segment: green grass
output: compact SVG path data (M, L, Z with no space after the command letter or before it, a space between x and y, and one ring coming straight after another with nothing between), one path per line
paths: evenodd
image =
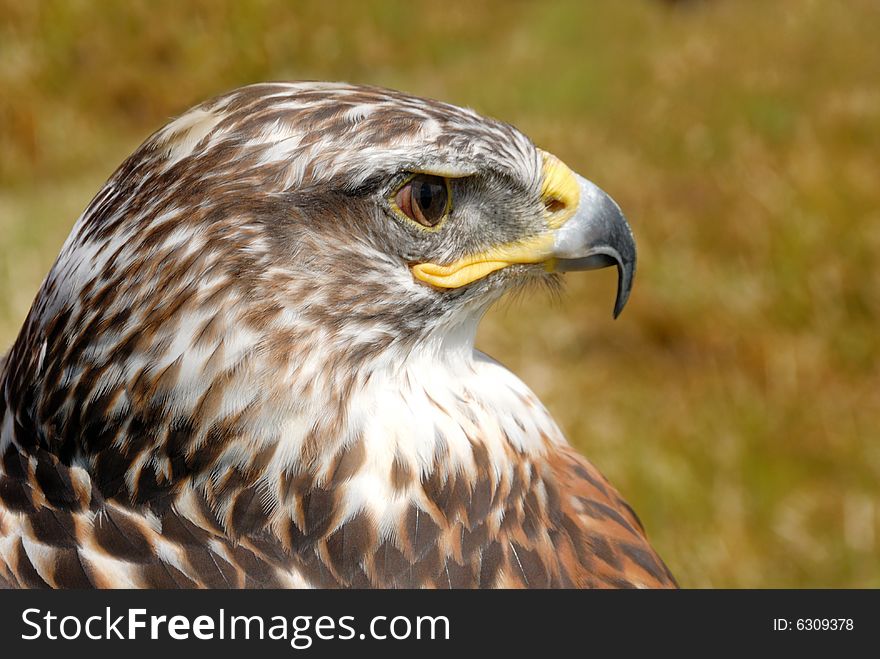
M147 134L196 101L241 84L270 79L338 79L390 86L467 105L511 122L614 195L631 219L640 247L639 272L631 303L619 321L611 321L614 272L572 276L562 303L534 298L500 307L484 323L478 343L517 372L539 393L576 445L604 471L639 511L655 544L685 587L880 587L880 331L880 95L879 4L870 0L847 2L708 0L674 8L660 1L433 3L252 2L28 3L0 0L0 344L10 344L74 219L112 170Z

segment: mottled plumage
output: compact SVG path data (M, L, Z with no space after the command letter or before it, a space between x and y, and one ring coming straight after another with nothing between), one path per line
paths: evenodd
M380 89L321 82L249 86L204 103L156 132L118 169L80 217L40 291L0 373L0 586L19 587L577 587L672 586L675 581L649 545L634 513L592 465L574 452L535 395L514 375L472 347L477 324L489 305L511 289L538 283L557 285L559 271L617 264L620 273L617 312L628 295L635 258L631 234L614 202L510 126L453 106ZM452 202L436 227L410 221L393 200L416 174L444 181Z

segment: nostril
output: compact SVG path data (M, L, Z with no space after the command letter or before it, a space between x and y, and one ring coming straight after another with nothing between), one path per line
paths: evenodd
M546 209L549 213L554 214L561 211L566 208L565 202L557 198L552 198L552 197L545 200L544 203Z

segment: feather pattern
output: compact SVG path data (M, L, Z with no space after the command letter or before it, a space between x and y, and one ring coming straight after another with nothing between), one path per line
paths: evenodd
M591 464L574 452L542 404L517 377L472 347L477 326L487 306L513 288L557 281L540 267L512 265L459 290L441 291L413 280L408 265L426 259L441 261L534 234L542 216L540 151L516 129L461 108L385 90L324 82L249 86L199 105L150 137L114 174L75 224L0 371L0 587L31 588L284 588L667 587L676 585L632 510ZM384 204L404 172L437 171L456 180L454 215L435 236L394 218Z

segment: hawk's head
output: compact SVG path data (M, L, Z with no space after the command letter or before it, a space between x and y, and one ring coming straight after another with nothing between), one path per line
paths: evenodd
M380 365L393 366L423 346L435 355L472 342L477 322L489 304L510 288L562 272L615 264L620 272L615 315L627 301L635 265L634 239L617 205L603 192L508 125L451 105L381 89L338 84L262 84L237 90L196 107L155 133L118 169L79 220L39 294L8 364L17 422L35 428L34 441L89 464L109 490L124 489L136 497L145 468L152 488L212 465L212 460L245 461L290 429L291 419L309 419L293 452L310 450L309 432L334 423L342 444L352 417L340 403Z
M114 271L149 282L154 274L142 264L159 261L178 276L190 274L205 287L206 274L235 279L246 297L273 297L281 287L295 282L299 295L281 297L285 307L298 297L309 300L309 311L327 314L335 323L366 317L377 331L421 335L438 317L455 321L467 309L482 309L509 286L555 272L617 264L620 276L615 315L621 311L629 293L635 261L633 237L615 202L510 126L455 106L374 88L310 83L253 86L200 105L156 133L123 167L84 218L77 236L78 249L61 266L82 268L82 259L106 242L133 254L113 261ZM88 279L113 274L89 259ZM86 284L81 275L72 283Z

